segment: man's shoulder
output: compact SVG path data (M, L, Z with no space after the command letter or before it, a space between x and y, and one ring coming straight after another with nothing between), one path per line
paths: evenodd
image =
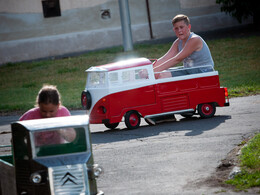
M198 35L193 33L190 39L190 43L191 42L196 45L201 44L202 44L202 40L204 40Z
M193 33L192 34L192 35L190 39L193 40L198 40L202 41L203 39L200 35Z
M202 38L198 35L194 33L193 32L190 38L191 39L200 39Z

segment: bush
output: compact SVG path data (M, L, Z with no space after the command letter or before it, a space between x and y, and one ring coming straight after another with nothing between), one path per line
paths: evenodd
M221 5L221 11L224 12L228 13L234 17L241 23L243 19L247 19L248 17L253 16L253 21L257 28L259 28L260 24L260 1L258 0L216 0L216 3Z

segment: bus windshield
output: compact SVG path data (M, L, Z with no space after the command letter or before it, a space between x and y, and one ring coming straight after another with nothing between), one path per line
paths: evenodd
M92 88L101 88L106 87L107 82L106 79L106 72L102 72L102 71L100 72L88 72L87 83L87 87Z

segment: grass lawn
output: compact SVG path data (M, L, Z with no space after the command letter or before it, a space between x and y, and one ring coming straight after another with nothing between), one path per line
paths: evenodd
M8 64L0 67L0 113L16 111L25 111L33 107L37 93L43 84L52 84L57 86L62 96L62 101L64 105L70 109L77 109L81 108L81 104L80 100L81 92L84 88L86 80L86 75L85 70L92 66L110 63L122 59L134 57L144 57L152 59L161 57L170 47L172 43L164 44L141 44L135 45L134 51L128 52L123 52L123 47L116 47L93 52L89 52L83 55L75 57L60 59ZM213 58L215 62L215 69L219 71L221 86L228 87L230 97L260 94L260 36L250 36L241 38L226 38L211 40L207 41L212 53Z
M242 167L241 173L237 174L233 179L226 181L226 183L233 185L239 190L245 190L251 187L253 187L260 186L260 133L250 140L244 148L242 148L242 152L240 156L240 163L241 169Z

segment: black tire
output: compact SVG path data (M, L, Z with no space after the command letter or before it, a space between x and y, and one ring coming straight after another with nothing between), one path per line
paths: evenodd
M135 111L128 111L125 115L125 125L126 125L128 129L135 129L139 127L140 126L141 118L140 120L140 115Z
M81 104L83 109L89 110L91 108L92 100L91 95L89 91L84 91L86 90L82 91L81 96Z
M106 123L104 124L107 128L111 129L115 129L119 124L120 123Z
M211 103L206 103L202 104L199 104L198 107L198 112L202 119L203 118L210 118L214 116L216 111L216 107L215 104Z

